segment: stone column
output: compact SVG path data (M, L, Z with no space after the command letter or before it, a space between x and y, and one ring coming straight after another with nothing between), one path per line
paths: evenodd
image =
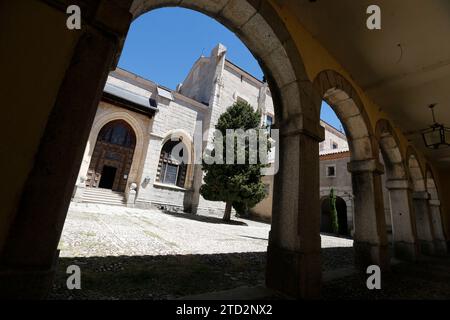
M83 8L84 17L82 30L65 32L80 32L79 39L73 50L72 58L68 57L67 68L64 74L58 75L62 80L35 157L34 166L29 174L21 195L20 201L0 257L0 298L21 298L30 299L45 298L52 285L58 253L57 248L85 149L89 134L109 71L116 61L119 48L131 22L131 16L128 12L130 1L117 2L103 1L89 3ZM36 52L36 60L45 59L45 52ZM55 10L60 10L65 14L65 7L55 6ZM45 19L50 18L43 16L39 18Z
M420 247L422 253L429 255L435 255L434 231L431 222L430 214L429 210L428 201L430 196L428 192L413 192L413 205L415 213L416 219L417 232L417 236Z
M443 228L441 216L440 205L440 200L429 200L429 208L430 216L434 233L435 253L439 255L447 255L448 253L447 243Z
M352 182L354 194L355 229L354 238L355 260L356 265L365 272L368 265L377 265L383 270L389 270L389 262L388 243L387 239L381 181L381 175L384 171L382 166L376 159L368 159L370 160L353 161L348 164L348 169L352 174Z
M268 287L298 298L316 298L320 296L321 280L321 249L320 226L319 175L319 142L324 138L306 134L301 130L288 132L281 130L280 135L280 143L279 170L275 177L274 190L274 198L272 216L272 227L269 238L266 281ZM323 137L323 128L321 133Z
M412 188L408 180L388 180L386 183L386 187L389 191L389 197L392 219L394 254L397 258L412 261L416 261L419 255L419 247L417 241L417 236L415 216L412 207L411 192Z

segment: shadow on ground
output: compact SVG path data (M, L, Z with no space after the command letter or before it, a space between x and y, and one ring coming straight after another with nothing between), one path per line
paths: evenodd
M138 256L96 257L60 258L51 299L170 299L208 292L225 290L243 286L250 286L263 285L265 277L266 252L252 252L245 253L190 255ZM332 268L336 265L343 267L352 265L352 248L331 248L323 249L324 257L323 270ZM66 286L67 275L66 270L69 265L76 265L81 268L82 276L82 290L68 290Z
M240 226L248 226L246 222L233 220L228 221L224 221L222 218L210 216L199 215L187 213L182 213L165 210L162 210L164 213L172 216L177 218L181 218L191 220L208 223L217 224L239 225Z
M383 273L381 279L381 290L368 290L366 284L368 275L364 274L356 274L324 284L322 291L322 298L328 300L399 300L446 300L450 299L450 258L436 258L424 257L422 261L415 263L402 263L396 264L391 267L391 272Z
M160 300L171 299L210 292L227 290L239 287L264 286L266 253L262 252L242 253L198 255L136 256L102 257L74 258L60 258L50 299L105 299L109 300L122 299L137 299ZM391 272L382 275L382 290L368 290L366 286L367 275L357 273L325 282L322 288L322 300L337 300L362 299L366 300L387 299L450 299L450 259L427 259L415 264L402 263L393 266ZM322 267L325 274L341 269L351 269L353 265L353 248L322 248ZM67 275L66 270L69 265L78 265L82 271L82 290L68 290L66 286Z
M252 286L263 284L266 253L250 253L217 254L203 255L134 256L71 258L60 258L53 289L50 299L145 299L154 300L169 299L219 290L225 290L247 285ZM67 275L66 270L69 265L78 265L81 269L82 274L81 279L82 290L68 290L66 286Z

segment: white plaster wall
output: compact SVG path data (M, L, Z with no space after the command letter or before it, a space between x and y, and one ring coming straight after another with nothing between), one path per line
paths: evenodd
M337 134L333 131L336 130L329 125L322 121L321 125L324 126L325 130L325 137L324 141L319 144L319 148L321 152L322 151L332 150L332 142L337 143L338 147L337 149L348 149L348 144L347 140L344 135L338 134Z

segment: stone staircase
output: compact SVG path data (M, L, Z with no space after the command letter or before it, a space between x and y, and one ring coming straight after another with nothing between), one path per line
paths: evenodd
M97 203L101 204L121 206L125 206L126 204L125 194L120 192L116 192L108 189L94 188L85 188L81 197L82 201L86 203Z

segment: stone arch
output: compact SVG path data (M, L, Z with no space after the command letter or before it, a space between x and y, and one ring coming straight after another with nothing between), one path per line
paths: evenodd
M192 186L194 175L194 165L195 161L194 148L194 143L191 137L187 131L182 129L174 129L167 132L162 136L164 137L161 141L159 151L160 153L166 142L170 140L182 138L181 139L184 145L188 151L187 169L186 176L186 181L185 185L187 189Z
M377 143L377 152L381 154L385 169L386 175L386 189L389 198L385 200L390 209L386 214L386 225L392 224L392 237L394 249L394 253L397 258L411 260L416 260L419 253L419 249L417 241L416 216L412 206L412 198L411 194L412 188L412 184L406 168L406 163L402 155L398 137L394 129L389 121L385 119L381 119L376 123L375 136Z
M136 145L128 180L128 185L138 182L142 173L143 165L145 160L146 150L145 128L133 117L128 113L124 111L116 111L118 112L105 113L96 118L92 127L86 147L82 165L79 174L79 179L85 177L86 175L100 130L107 124L116 120L123 120L133 129L136 136ZM128 192L128 188L126 188L126 192Z
M319 107L321 99L325 100L333 109L343 125L349 145L351 159L348 168L352 175L352 184L354 196L354 244L356 264L363 269L376 262L382 269L389 270L388 245L386 230L386 224L383 207L383 201L380 174L384 171L378 160L377 148L372 126L361 99L352 85L344 76L333 70L322 70L316 77L313 82L314 89L319 99L316 103ZM320 115L320 107L316 111Z
M441 211L441 205L438 186L434 178L434 174L431 166L427 162L426 166L425 183L426 192L427 192L429 196L429 201L428 201L430 217L431 224L434 234L434 239L435 253L439 255L448 255L448 248L446 231L444 225L445 221Z
M346 200L340 196L336 194L336 204L338 224L338 235L349 235L348 216L348 204ZM324 196L320 198L321 206L321 232L333 233L331 229L330 213L330 207L329 203L330 197L328 196Z
M434 177L433 171L430 165L427 163L425 167L426 168L425 175L425 187L430 196L430 200L435 200L440 201L439 190L435 180Z
M252 53L262 68L269 84L274 102L277 126L283 126L287 131L294 130L305 130L306 125L312 134L320 137L319 119L316 114L315 105L304 99L304 93L312 94L312 86L309 80L300 54L295 44L282 20L267 1L229 0L182 0L178 1L170 0L134 0L130 9L133 19L137 19L141 15L152 10L165 7L182 7L200 12L216 20L234 32L243 42ZM314 119L313 124L310 119Z
M345 202L347 210L346 215L347 213L347 219L348 235L353 235L354 227L354 209L353 198L354 198L352 193L348 191L337 189L335 191L335 195L338 197L342 198ZM322 204L324 198L329 197L330 191L329 189L321 189L320 194L320 203Z
M308 77L299 51L284 22L269 1L237 0L134 0L130 11L135 19L146 12L157 8L175 6L199 11L217 20L236 34L252 53L260 65L269 84L273 100L276 120L274 128L280 130L280 139L276 147L284 152L276 152L280 170L275 177L271 236L269 242L266 275L267 286L294 296L318 296L321 278L320 265L320 227L318 219L320 213L318 192L319 186L319 141L323 140L324 132L318 115L315 97L312 83ZM308 215L300 213L304 210L314 213ZM292 274L298 280L292 281ZM306 163L312 167L302 165Z
M407 167L409 175L413 184L413 206L416 218L417 236L421 251L423 253L432 255L436 253L435 242L435 231L433 225L431 212L429 204L430 196L427 190L425 175L425 171L420 161L416 150L411 146L409 146L406 153L406 157L408 165Z
M421 164L417 153L415 149L410 145L407 150L405 159L406 159L408 175L412 182L414 192L424 192L426 191L423 166Z
M373 141L373 130L363 104L355 89L347 79L337 72L333 70L324 70L317 75L313 82L314 89L322 99L326 101L334 110L341 122L347 136L352 160L356 161L360 160L377 159L374 152L375 148ZM320 106L318 109L320 115Z
M386 172L388 179L397 179L395 180L407 179L409 178L407 172L405 162L399 146L400 146L399 140L397 135L395 131L389 121L385 119L382 119L377 122L375 132L375 138L377 142L376 150L380 151L383 157Z
M86 21L87 25L74 47L72 57L66 71L36 157L36 165L29 177L30 181L41 181L30 185L21 201L20 214L11 228L2 256L7 265L15 265L39 271L33 279L43 278L41 271L45 271L45 279L38 279L44 293L50 285L55 253L61 233L86 141L93 124L104 83L111 68L116 64L131 21L147 11L161 7L178 6L200 11L217 20L233 31L247 46L259 62L269 83L274 102L277 125L283 133L280 146L287 155L279 161L282 165L274 185L281 195L274 202L279 204L277 221L272 226L268 255L267 282L270 287L298 297L315 297L319 295L321 278L319 225L317 220L319 213L318 181L318 141L322 139L323 133L314 101L314 89L305 71L301 56L282 18L269 1L239 0L130 0L126 1L105 1L100 5L93 3L86 4L86 11L92 13ZM67 151L58 159L48 158L53 155L67 145ZM26 280L11 288L26 287ZM83 79L79 74L90 74L89 78ZM148 133L144 129L143 138L148 140ZM140 165L144 161L135 154ZM139 142L139 130L134 127ZM287 189L292 192L280 192Z

